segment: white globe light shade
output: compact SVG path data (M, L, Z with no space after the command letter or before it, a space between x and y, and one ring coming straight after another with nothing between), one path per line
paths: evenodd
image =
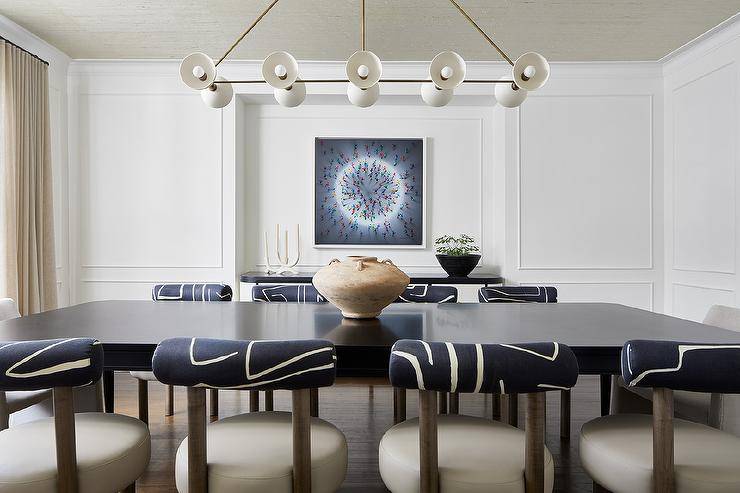
M296 82L290 87L286 89L274 89L274 96L279 104L285 107L294 107L298 106L304 102L306 95L306 87L304 83L300 82Z
M285 89L291 86L298 78L299 74L297 60L290 54L283 51L278 51L272 53L265 58L262 65L262 75L265 81L274 88Z
M533 52L529 52L520 56L515 62L512 71L514 80L518 87L530 91L538 89L546 83L549 78L550 72L550 67L545 57L538 53Z
M515 89L511 83L500 83L495 85L494 94L499 104L504 107L509 108L515 108L521 105L527 97L528 91L521 88Z
M231 83L220 83L218 84L213 84L208 88L201 90L201 98L207 106L214 108L222 108L228 105L233 98L233 88ZM217 77L216 81L224 81L224 77Z
M363 108L371 106L377 102L380 92L380 88L378 83L366 89L362 89L349 82L347 89L348 99L354 105Z
M452 99L454 95L454 89L440 89L436 87L434 83L425 83L421 85L421 97L426 104L433 107L441 107L447 105Z
M435 85L442 89L453 89L459 85L464 81L466 73L466 64L463 58L458 54L452 51L446 51L438 54L434 57L430 64L429 71L430 76Z
M350 82L359 88L363 89L367 89L378 83L382 75L382 64L378 56L369 51L357 51L349 58L346 64L346 75Z
M200 90L208 88L216 78L217 70L214 62L209 56L203 53L192 53L183 59L180 65L179 69L181 80L189 87L193 89Z

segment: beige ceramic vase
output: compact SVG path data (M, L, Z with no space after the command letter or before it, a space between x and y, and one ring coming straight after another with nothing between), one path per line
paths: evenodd
M410 281L409 277L389 260L378 261L377 257L359 256L350 256L342 262L335 258L326 266L320 269L313 277L313 283L317 290L333 304L341 310L343 316L349 318L373 318L378 316L384 308L394 301L404 290Z

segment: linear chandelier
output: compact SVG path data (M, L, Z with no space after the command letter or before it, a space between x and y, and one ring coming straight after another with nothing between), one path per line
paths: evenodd
M233 84L258 84L265 83L273 87L275 98L279 104L288 107L296 107L304 101L306 96L306 83L347 83L348 100L356 106L365 108L373 105L379 99L381 82L394 83L421 83L421 98L426 104L436 107L446 106L453 98L455 88L464 83L494 84L494 93L498 103L507 108L515 108L523 103L529 91L537 90L546 83L550 74L549 64L543 55L529 51L513 61L455 0L449 0L457 9L486 40L512 67L511 79L466 79L466 65L464 59L454 51L444 51L435 56L429 65L429 79L382 79L382 63L378 56L366 49L365 10L365 0L361 0L361 47L346 62L346 79L301 79L296 59L285 51L276 51L266 57L262 65L262 79L246 80L228 80L218 75L218 67L226 58L280 0L273 0L221 57L216 61L204 53L193 53L184 58L180 66L180 77L187 86L200 91L203 101L212 108L224 108L233 98Z

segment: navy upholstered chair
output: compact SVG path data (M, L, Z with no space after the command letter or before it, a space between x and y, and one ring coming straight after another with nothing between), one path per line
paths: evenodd
M674 394L674 409L676 417L711 426L740 436L740 395L730 394L714 394L703 392L692 392L677 390ZM623 378L613 378L612 387L612 410L614 414L625 413L645 413L650 414L652 410L652 389L636 386L630 387L625 384ZM740 308L718 305L713 305L709 310L703 320L705 324L740 332Z
M179 447L176 458L176 484L179 492L228 491L253 492L310 492L312 487L318 492L332 492L338 489L345 477L347 464L347 446L345 436L330 423L310 416L310 389L331 386L335 379L335 349L331 342L320 340L278 341L244 341L192 338L176 338L164 341L157 347L153 360L154 373L164 384L188 386L188 436ZM292 391L292 412L265 412L237 415L206 425L205 388Z
M41 389L30 391L12 391L6 392L0 391L0 431L9 427L11 415L32 407L38 404L51 399L52 393L50 389ZM10 298L2 298L0 301L0 321L21 317L16 302Z
M252 300L259 302L286 302L309 303L324 303L327 301L316 289L312 284L300 284L278 285L263 284L253 286L252 291Z
M501 286L499 287L480 287L478 294L479 302L484 303L557 303L557 288L550 286ZM518 397L514 394L502 396L502 401L499 405L495 394L493 407L494 419L503 419L516 426L518 419ZM561 437L570 438L570 391L561 391Z
M232 301L233 295L232 289L229 285L216 283L167 283L154 285L152 289L152 299L155 301Z
M552 303L557 302L557 288L549 286L501 286L499 287L481 287L478 292L479 302L484 303Z
M135 492L135 481L146 469L150 456L150 436L146 425L136 419L121 415L100 413L73 413L73 388L88 386L100 380L103 368L103 352L101 344L94 339L80 338L0 343L0 391L31 391L52 388L53 392L54 416L14 426L0 432L0 492L49 492L80 493L106 491Z
M622 377L628 387L652 389L652 416L644 414L618 414L601 417L584 424L581 431L580 454L582 465L597 484L616 492L740 492L740 438L707 425L673 418L673 391L740 394L740 345L683 343L670 341L651 341L639 340L626 342L622 351Z
M468 491L472 492L523 491L532 492L551 491L553 486L553 458L544 443L545 391L570 388L577 382L578 366L574 354L567 346L550 342L527 344L464 344L402 340L395 343L391 351L389 370L391 384L395 387L419 390L419 418L400 422L386 432L379 445L380 473L387 488L395 493ZM527 415L525 431L498 421L460 415L437 415L437 397L438 393L523 393L527 395Z
M231 302L234 294L230 285L218 283L199 283L189 282L187 283L169 283L155 284L152 289L152 301L186 301L191 302L200 301ZM156 381L154 373L149 371L133 371L129 373L138 380L139 408L139 418L147 424L149 419L148 400L148 381ZM174 386L168 385L166 391L165 416L172 416L174 412ZM210 397L210 413L213 418L218 418L218 395L217 390L212 390Z
M394 303L456 303L458 296L457 288L450 286L416 285L410 285L405 290Z

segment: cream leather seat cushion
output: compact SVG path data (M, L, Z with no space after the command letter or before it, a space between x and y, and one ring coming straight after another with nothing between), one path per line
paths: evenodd
M523 430L495 421L467 416L441 415L438 419L438 456L440 492L511 492L521 493L525 492L524 475L525 437ZM419 444L418 419L410 419L394 426L383 436L379 448L379 463L381 476L387 488L394 493L419 493ZM545 450L545 491L553 491L553 460L550 452Z
M140 379L138 380L153 381L157 381L157 379L152 371L131 371L130 374L135 378Z
M43 401L52 397L52 393L51 389L43 389L45 390L27 391L9 391L5 393L9 412L13 413Z
M209 491L221 493L269 492L273 493L292 492L292 429L291 412L259 412L239 415L223 419L207 425L207 450ZM344 435L333 425L317 418L311 418L312 493L331 493L338 489L345 478L347 466L347 444ZM187 493L187 456L188 438L179 447L176 458L176 486L180 493Z
M711 399L711 394L709 393L682 391L674 391L674 408L676 416L685 419L708 425L710 419ZM652 401L652 389L640 387L627 387L621 375L618 379L618 384L629 391L634 393L645 399Z
M137 419L121 415L97 413L82 413L75 416L79 493L111 493L124 489L144 472L149 462L150 454L150 436L147 427ZM57 493L54 418L46 418L10 428L0 432L0 493Z
M615 493L627 493L652 492L652 416L637 414L607 416L593 420L583 425L580 440L580 457L583 467L596 482ZM702 424L676 419L674 425L676 488L677 493L740 492L740 438Z

